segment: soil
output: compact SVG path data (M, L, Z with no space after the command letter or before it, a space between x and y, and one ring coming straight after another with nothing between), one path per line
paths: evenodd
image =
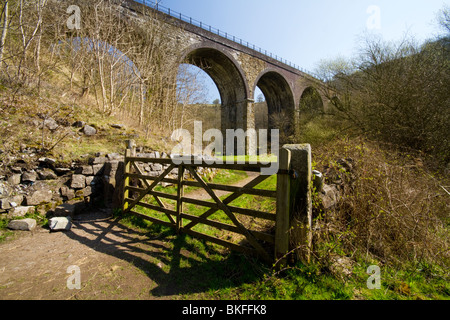
M112 218L110 210L101 210L78 215L74 219L72 229L66 232L51 232L47 229L38 227L32 232L15 231L12 239L0 243L0 300L16 300L29 299L33 300L98 299L178 299L183 297L186 291L183 283L174 283L171 276L172 266L170 258L174 253L172 240L163 237L151 239L143 232L128 228L119 223L119 219ZM81 289L70 289L74 279L70 266L79 266ZM201 199L207 199L203 191L195 191L191 196ZM241 186L253 179L255 175L251 175L237 184ZM178 251L177 255L190 255L183 249Z

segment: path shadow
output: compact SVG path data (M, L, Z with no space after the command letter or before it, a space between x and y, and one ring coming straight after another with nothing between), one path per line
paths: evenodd
M262 263L255 259L238 253L223 253L216 248L201 240L194 240L185 234L177 235L171 229L156 225L153 232L148 233L129 228L120 223L120 218L99 219L95 220L86 215L85 219L79 217L73 221L74 228L65 234L70 238L94 250L117 258L132 264L144 272L158 286L148 292L153 296L162 297L175 295L199 293L237 286L246 283L251 283L259 279L267 269Z

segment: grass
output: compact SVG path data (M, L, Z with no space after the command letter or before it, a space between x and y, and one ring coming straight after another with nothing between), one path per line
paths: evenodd
M258 261L237 253L222 250L216 245L185 235L177 235L172 229L145 222L141 219L129 217L125 219L137 219L139 226L148 232L149 236L162 238L172 243L171 251L178 251L182 249L188 252L188 256L176 256L176 268L172 265L166 271L185 293L179 297L183 299L257 300L363 300L425 300L450 299L450 283L443 275L445 271L432 266L414 265L400 269L385 266L381 266L381 289L368 289L367 282L369 276L366 272L368 265L364 260L356 262L352 275L347 278L338 277L316 262L309 265L298 263L281 272L276 271ZM170 255L166 258L173 262L174 256Z
M450 279L444 251L440 251L448 233L448 218L445 214L446 200L439 191L438 177L434 174L431 180L425 168L410 165L416 158L380 149L375 145L352 139L344 138L325 143L314 149L315 167L322 171L326 168L332 168L326 182L331 184L333 179L343 180L352 188L345 189L341 203L334 211L317 215L315 222L317 227L315 253L316 259L309 265L297 263L281 271L277 271L257 261L222 249L218 246L186 235L178 236L168 228L148 224L149 232L167 236L189 250L193 261L180 261L187 268L197 267L202 270L201 279L194 273L188 275L193 278L191 285L201 280L196 290L189 290L183 297L189 299L235 299L256 300L260 299L327 300L450 300ZM265 203L261 197L244 195L233 201L230 205L274 212L274 203ZM328 258L330 254L349 257L354 261L351 276L346 276L332 271ZM381 289L368 289L367 282L370 276L366 270L372 264L380 267ZM353 158L356 170L351 174L339 168L335 160L341 158ZM361 225L362 229L355 229L361 216L379 219L382 227L378 228L371 223ZM386 236L387 232L392 237L409 237L414 240L414 247L407 243L401 247ZM258 188L275 190L276 175L261 183ZM196 206L186 205L185 209L192 214L199 215L204 212ZM411 220L408 214L412 214L418 224L412 230L407 224ZM424 239L410 237L420 234L425 226L428 230ZM428 224L423 226L420 220L420 211L426 215ZM224 222L228 219L221 211L214 218ZM401 215L405 227L397 228L395 222ZM222 177L222 184L239 177ZM175 274L181 283L187 274ZM379 240L385 251L376 251ZM208 228L202 228L201 232L213 234ZM363 232L370 232L372 238L366 238ZM434 203L429 203L429 195L433 194ZM383 213L379 210L373 213L376 207L382 207ZM443 256L438 259L429 259L431 253L434 257ZM320 205L315 204L314 209L320 211ZM436 226L438 232L430 233ZM325 238L320 238L326 229ZM399 176L399 168L403 168Z
M421 155L410 153L403 154L355 139L338 138L341 127L331 119L325 117L306 123L301 129L299 142L312 144L315 168L324 172L328 167L341 180L354 183L345 188L342 201L336 210L317 217L317 237L316 255L320 258L309 265L298 263L280 273L254 259L226 250L222 247L185 235L177 235L172 229L129 215L122 215L121 224L146 232L149 237L165 239L172 245L167 257L169 262L164 268L184 290L180 298L205 299L370 299L378 300L407 299L450 299L448 256L445 256L449 225L448 200L440 187L450 185L449 180L442 180L438 174L416 164ZM32 95L17 96L16 101L9 101L10 88L2 87L0 102L9 112L0 121L0 143L5 151L18 150L21 144L39 147L42 143L49 148L67 133L62 130L51 133L29 125L28 121L38 118L38 113L51 114L57 110L54 119L63 120L72 107L74 112L66 121L86 120L100 130L100 135L91 138L79 136L75 128L67 127L68 136L59 142L49 155L61 161L70 161L83 155L99 152L123 152L123 140L136 133L131 130L117 131L110 128L108 123L121 123L116 119L85 107L81 99L74 106L72 98L63 99L54 95L37 99ZM326 259L329 253L350 257L355 261L352 275L344 278L331 272ZM275 210L274 202L262 197L245 195L233 201L231 205L270 212ZM210 182L221 184L232 184L246 177L245 173L238 171L220 171ZM367 289L367 267L373 263L381 267L381 289ZM335 161L341 158L353 158L357 169L353 180L350 174L339 169ZM222 158L226 161L277 161L276 156L272 155L267 158L242 156ZM148 141L138 137L138 145L156 146L161 152L166 144L160 136ZM212 235L228 237L229 233L198 225L195 230ZM0 220L0 241L13 236L13 232L7 230L7 220ZM198 216L204 212L205 208L185 203L186 213ZM276 177L270 177L256 188L275 190ZM223 223L231 223L223 211L218 211L212 217ZM176 195L176 187L158 187L157 191ZM243 222L256 229L266 227L241 216ZM45 219L37 215L26 215L38 219L39 224L46 225ZM185 193L195 192L198 188L185 187ZM154 215L158 213L142 208L142 213ZM327 183L333 182L330 174ZM165 201L174 207L175 202ZM161 219L167 219L163 213Z
M230 203L231 205L243 208L252 209L268 212L275 213L275 203L274 199L269 199L264 197L249 195L243 195ZM247 177L246 172L237 170L219 170L209 182L217 184L231 185ZM192 230L212 236L222 238L229 238L228 233L210 226L203 224L197 224ZM183 204L183 212L197 217L206 212L210 208L188 203ZM167 222L171 221L164 213L140 206L137 206L135 210L140 213ZM222 210L218 210L210 216L208 219L227 224L234 225L231 220ZM264 227L263 223L257 219L252 219L245 216L237 215L241 222L250 227L258 226L260 230ZM276 181L276 175L259 184L256 188L274 190L274 181ZM177 193L177 186L162 187L158 185L154 190L173 195ZM193 192L201 188L191 187L185 187L184 194L188 197L190 192ZM151 196L146 196L143 200L147 203L157 205L156 200ZM174 200L164 199L164 203L170 207L175 209L176 203ZM242 240L242 237L237 237L233 236L234 242ZM188 219L183 219L184 226L191 221ZM223 200L227 197L227 195L219 197ZM208 201L213 202L210 198Z
M12 238L10 237L14 237L14 231L9 230L7 227L11 219L6 218L4 217L5 218L0 218L0 243L7 240ZM33 213L27 213L25 216L21 217L15 217L12 219L16 220L20 220L28 218L35 219L37 224L38 225L42 227L47 227L48 225L48 219L45 217L35 212Z

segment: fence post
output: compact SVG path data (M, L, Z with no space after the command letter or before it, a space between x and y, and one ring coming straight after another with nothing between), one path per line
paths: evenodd
M127 140L125 141L126 145L126 149L124 162L125 166L124 173L126 174L131 173L131 163L128 158L135 156L136 154L136 148L135 141L133 140ZM129 198L129 191L127 187L130 186L130 179L127 175L124 180L123 191L124 189L123 198L123 202L122 209L124 213L128 208L128 201L125 199Z
M291 179L290 184L290 231L289 236L290 250L296 249L295 252L297 258L305 263L309 263L311 258L312 242L312 214L311 173L311 148L309 144L294 144L292 145L285 145L282 147L289 150L291 154L290 169L295 171L297 175L296 179Z
M281 266L286 264L286 255L289 250L289 240L290 218L290 210L289 206L290 200L290 179L288 174L277 174L277 188L276 211L275 247L275 261L281 260L277 263ZM280 149L279 158L279 170L290 170L291 152L284 147Z

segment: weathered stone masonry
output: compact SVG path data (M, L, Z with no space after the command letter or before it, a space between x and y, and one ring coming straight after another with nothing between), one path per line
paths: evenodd
M285 110L292 120L292 129L298 130L298 122L300 101L305 90L313 88L317 90L322 83L318 80L303 72L257 51L209 31L138 3L131 0L120 1L123 13L131 17L142 19L153 19L153 17L166 24L169 31L173 33L178 45L173 52L167 54L175 68L182 63L190 63L203 69L213 80L217 86L221 96L221 120L222 130L224 134L226 129L241 129L246 130L255 127L255 116L254 112L255 90L257 86L262 90L267 102L269 114ZM323 93L319 92L325 109L328 103Z

